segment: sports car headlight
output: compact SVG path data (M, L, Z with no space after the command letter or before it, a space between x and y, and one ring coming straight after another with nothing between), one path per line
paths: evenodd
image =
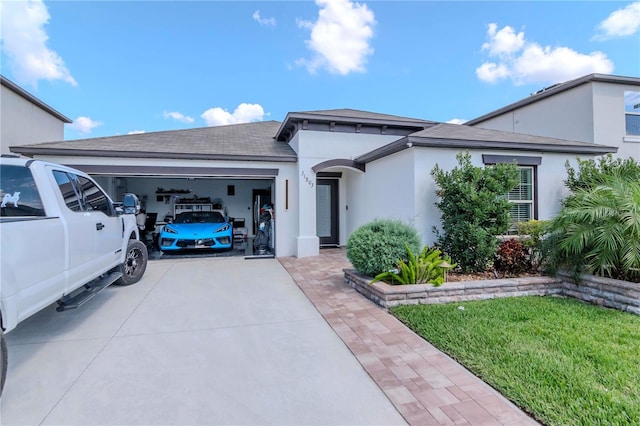
M223 232L229 230L231 226L230 224L227 224L222 227L216 230L218 231L215 232Z
M168 233L177 234L178 232L172 228L168 226L164 226L163 229L163 231Z

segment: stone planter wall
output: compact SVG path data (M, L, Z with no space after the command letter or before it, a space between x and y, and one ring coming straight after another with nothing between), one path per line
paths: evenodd
M545 277L537 277L457 282L450 282L438 287L428 284L404 285L393 286L382 282L370 283L370 278L362 275L353 270L344 270L346 282L353 288L379 305L386 308L408 304L431 304L457 302L516 296L562 294L562 282L561 278Z
M561 274L557 277L535 277L457 282L450 282L438 287L429 284L403 285L392 286L383 282L370 283L370 278L350 269L344 269L345 281L353 288L377 304L385 308L409 304L430 304L460 302L505 297L537 295L563 295L592 303L625 311L640 314L640 284L592 276L584 275L580 284L576 285L571 275Z
M559 276L563 282L563 294L581 300L595 304L617 309L622 311L631 312L640 315L640 284L590 275L580 275L580 284L576 284L573 276L567 273L560 273Z

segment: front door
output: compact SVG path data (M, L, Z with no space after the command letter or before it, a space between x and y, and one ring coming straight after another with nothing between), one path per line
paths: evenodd
M320 246L336 246L339 244L338 231L338 189L339 187L337 179L317 179L316 186L316 231L320 241Z

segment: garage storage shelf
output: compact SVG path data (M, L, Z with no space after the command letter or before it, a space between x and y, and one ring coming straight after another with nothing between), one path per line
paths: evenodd
M204 211L213 211L213 204L209 203L176 203L174 206L174 218L179 214L183 212Z

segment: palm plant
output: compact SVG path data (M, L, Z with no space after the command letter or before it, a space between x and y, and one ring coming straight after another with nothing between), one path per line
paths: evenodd
M552 267L571 267L576 273L587 272L602 276L640 282L640 182L630 180L614 174L596 186L576 191L564 201L560 214L550 223L550 233L547 244L550 249L550 263Z

